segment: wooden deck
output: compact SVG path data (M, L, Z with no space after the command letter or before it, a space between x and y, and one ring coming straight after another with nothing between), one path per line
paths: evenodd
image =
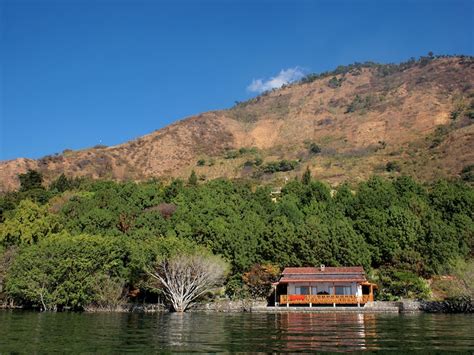
M373 295L364 295L360 296L352 295L280 295L280 305L293 305L306 304L310 305L327 304L364 304L370 301L373 301Z

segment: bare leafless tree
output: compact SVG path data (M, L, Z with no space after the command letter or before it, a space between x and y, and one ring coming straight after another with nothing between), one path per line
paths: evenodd
M159 262L148 274L159 283L165 295L172 305L176 312L183 312L199 297L215 288L221 286L227 273L228 267L226 262L221 258L217 256L200 254L189 255L185 254L172 257Z

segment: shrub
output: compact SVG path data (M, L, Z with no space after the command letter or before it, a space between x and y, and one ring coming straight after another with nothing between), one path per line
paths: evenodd
M401 167L399 163L395 161L388 161L386 165L386 171L389 172L399 172L401 171Z
M383 269L380 276L381 286L379 297L385 300L392 300L398 298L427 299L430 295L430 289L426 281L412 272L408 271L389 269Z
M265 298L269 296L272 290L272 283L277 281L280 274L280 270L277 266L270 264L256 264L247 272L242 276L242 278L250 293L253 297L260 298Z
M361 110L367 110L371 108L376 100L373 96L369 95L362 97L358 95L356 95L352 102L349 104L345 112L346 113L350 113Z
M248 148L246 147L242 147L237 150L227 150L224 156L225 159L234 159L246 154L256 154L258 151L256 147L252 147Z
M461 296L467 294L465 285L462 280L458 279L457 277L449 276L437 276L433 278L431 284L431 288L436 296L442 298L456 297Z
M234 159L238 157L239 156L239 152L236 150L230 150L226 152L224 156L225 159Z
M338 79L338 78L334 76L328 81L328 85L329 87L334 89L339 87L341 86L343 81L344 81L344 78L342 78Z
M282 172L294 170L298 164L298 161L292 160L293 161L287 160L283 160L279 161L269 162L262 167L262 171L266 173L269 173Z
M466 117L470 119L474 119L474 100L471 99L470 101L464 97L460 97L456 98L453 105L453 109L450 114L451 119L456 120L457 118L461 118Z
M249 297L249 291L247 287L244 287L243 282L242 275L240 274L234 274L229 277L229 278L225 286L225 291L226 295L230 297L232 299L245 299Z
M198 178L194 170L193 169L189 177L188 178L188 185L191 186L196 186L198 181Z
M467 182L474 182L474 164L470 164L472 165L465 166L461 171L461 179Z
M206 162L204 159L199 159L197 162L197 166L204 166Z
M432 135L432 142L430 146L430 148L434 148L438 146L443 142L450 130L451 129L447 126L438 126Z
M14 247L4 248L0 246L0 305L4 299L4 291L3 286L5 282L5 279L9 269L15 258L18 252L18 248Z
M79 311L96 300L95 287L98 281L104 277L123 278L126 273L124 262L126 254L123 243L114 238L83 235L74 237L65 233L47 238L35 245L24 248L19 254L8 271L6 286L7 294L25 305L38 306L45 310L55 310L68 307Z
M126 303L126 295L124 291L125 287L125 280L120 278L113 278L108 275L102 275L96 278L92 285L92 290L95 296L93 301L88 307L96 308L102 310L112 311L117 310L118 307Z
M321 148L315 143L311 143L309 147L309 149L310 153L315 154L319 154L321 152Z
M246 161L245 160L244 167L247 167L260 166L263 162L262 158L258 157L254 158L256 159L251 159Z

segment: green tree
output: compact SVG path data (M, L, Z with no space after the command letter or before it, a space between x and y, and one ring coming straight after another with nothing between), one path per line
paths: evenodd
M270 295L272 288L272 283L277 282L280 275L280 270L277 266L270 264L255 264L249 271L243 274L242 278L250 293L253 297L258 298L266 298Z
M196 186L198 182L198 179L196 174L194 170L193 169L188 179L188 185L191 186Z
M114 279L124 279L128 276L125 263L128 254L124 243L119 240L96 236L81 235L73 237L65 232L42 240L37 244L22 249L10 268L7 275L6 292L18 302L25 305L38 306L45 310L54 310L69 307L76 310L80 310L97 299L94 293L97 281L101 279L106 275Z
M306 185L308 185L311 181L311 172L309 168L309 166L308 165L302 177L302 183Z
M6 247L14 245L24 245L36 243L53 233L59 232L62 228L57 216L50 214L45 206L40 206L29 200L22 200L11 217L6 219L0 226L0 244Z
M428 299L430 295L430 290L427 282L415 274L409 271L389 269L382 269L379 276L380 292L380 298L384 300L393 300L401 297L405 298Z
M355 195L348 184L345 183L337 187L336 193L333 200L338 210L342 212L346 216L355 216L356 212L354 209L354 204L355 206L356 199Z
M299 225L297 229L298 255L302 265L318 265L322 264L329 265L339 265L333 253L332 242L327 219L323 212L317 206L317 213L314 204L307 210L311 210L311 212L307 214L304 224Z
M333 250L332 254L339 265L349 266L358 265L364 266L366 270L370 268L371 262L371 255L367 244L363 238L354 231L350 223L345 220L335 219L329 223L329 232L331 244Z
M261 251L263 260L275 263L280 267L284 267L289 265L294 266L298 266L302 264L298 256L298 248L299 244L297 236L295 232L295 226L290 222L286 216L275 216L270 222L268 233L264 237L262 241L262 249Z
M42 174L35 170L30 169L25 173L23 174L19 174L18 177L20 181L20 191L27 191L39 188L43 188L42 184L43 182L43 178Z
M72 180L68 179L63 172L57 179L52 182L49 188L50 190L59 192L63 192L72 188L73 184Z

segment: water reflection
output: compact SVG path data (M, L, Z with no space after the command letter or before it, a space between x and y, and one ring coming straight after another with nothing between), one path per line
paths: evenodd
M279 315L279 322L277 326L283 331L281 338L284 351L321 350L335 350L335 348L340 351L349 350L353 351L360 350L367 350L368 346L367 337L372 338L376 338L376 318L374 314L351 313L286 313ZM377 350L376 346L370 345L370 350Z
M195 348L205 349L205 351L217 351L214 344L224 343L228 342L228 333L224 331L227 317L209 317L209 315L188 313L171 313L169 314L161 314L156 319L158 331L155 338L155 343L166 344L168 349L178 351L191 351Z
M167 338L167 343L172 347L182 347L189 342L189 338L192 333L190 331L192 324L187 314L181 313L173 313L169 315L167 324L164 325L166 330L163 335Z
M415 314L411 315L346 313L289 313L267 314L243 313L226 314L219 313L153 314L88 314L20 312L0 311L0 354L13 352L36 353L70 352L74 353L173 352L277 352L358 351L390 350L403 353L419 350L435 352L450 351L471 351L474 347L474 315L443 315Z

